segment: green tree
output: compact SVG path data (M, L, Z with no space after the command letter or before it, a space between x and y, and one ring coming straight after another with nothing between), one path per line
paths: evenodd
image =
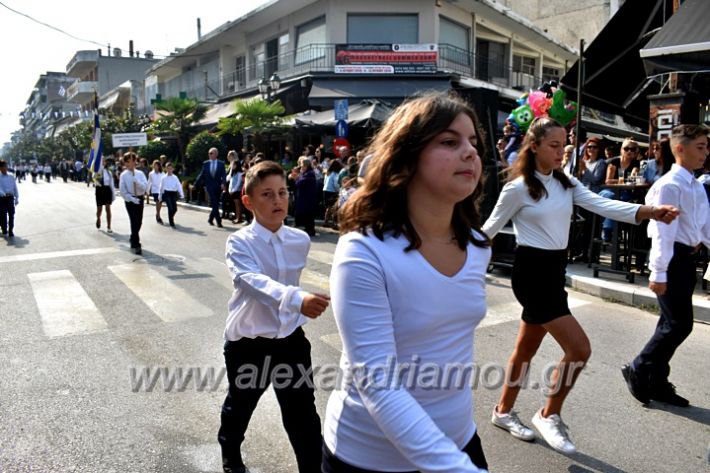
M142 157L148 158L149 163L156 159L159 159L161 155L172 156L175 151L173 147L164 141L159 141L155 140L153 141L149 141L147 145L139 147L138 154Z
M271 131L282 125L283 120L281 116L285 113L285 109L279 100L272 102L265 101L257 97L250 99L238 99L234 101L234 107L236 114L234 117L221 118L217 125L217 135L222 136L226 135L237 136L245 132L254 135L255 145L257 149L261 148L262 135L266 132Z
M178 153L183 167L187 164L185 158L185 147L194 131L196 123L203 118L206 112L206 107L200 103L196 98L185 98L173 97L166 100L156 103L156 109L161 112L161 116L150 125L149 130L157 135L161 135L166 134L175 138L177 142Z
M213 147L218 148L220 157L225 158L227 150L225 144L215 135L206 130L197 134L190 142L187 147L187 154L189 158L190 169L199 169L199 164L208 158L208 150Z

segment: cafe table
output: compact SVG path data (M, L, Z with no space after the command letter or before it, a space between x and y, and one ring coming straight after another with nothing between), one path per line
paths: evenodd
M621 269L620 261L621 257L619 236L620 238L619 223L615 221L612 232L610 249L611 263L610 267L603 266L599 264L593 265L593 277L599 277L599 272L605 272L615 274L624 275L627 280L632 283L634 282L634 274L631 270L631 265L629 261L630 255L629 246L632 239L630 236L624 251L627 253L626 270ZM614 194L614 200L620 200L622 191L629 191L633 192L632 201L634 200L643 202L643 198L650 187L650 184L633 181L621 183L601 185L601 188L611 190ZM600 241L594 236L597 231L597 227L596 223L601 217L596 215L592 227L592 236L588 256L590 263L590 268L594 253L594 245Z

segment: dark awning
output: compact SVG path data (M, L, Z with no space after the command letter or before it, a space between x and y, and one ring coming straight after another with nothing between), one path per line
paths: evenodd
M393 109L391 105L375 99L365 100L357 104L349 105L347 122L349 127L354 128L368 128L378 126L385 121ZM308 112L297 115L294 120L295 127L300 128L306 128L321 127L332 128L336 126L336 121L334 117L334 111L331 109L319 112Z
M333 108L333 99L347 99L351 102L357 103L364 99L375 98L397 103L408 97L424 91L447 91L452 88L449 76L429 79L392 77L386 78L342 78L314 79L308 99L310 107Z
M710 3L706 0L686 0L678 10L640 52L648 76L671 72L705 72L710 71Z
M621 7L587 48L584 53L585 65L585 76L582 86L583 95L582 104L598 110L623 116L630 123L644 127L648 125L649 104L645 96L658 93L660 88L658 83L648 79L639 52L672 14L672 2L667 0L626 0ZM561 79L562 86L568 93L570 99L574 100L577 93L578 62Z

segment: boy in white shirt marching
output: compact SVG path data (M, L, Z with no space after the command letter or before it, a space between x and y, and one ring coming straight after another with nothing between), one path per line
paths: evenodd
M243 203L255 215L252 223L229 236L226 247L226 261L235 290L228 304L229 313L226 324L224 353L229 387L222 409L218 439L222 449L223 468L226 473L249 472L242 461L241 446L250 418L261 396L272 382L282 413L283 423L296 455L299 473L320 472L322 441L320 419L316 412L309 343L301 327L308 319L320 316L328 306L329 296L309 293L298 287L301 272L305 266L311 240L305 232L283 225L288 207L288 192L283 168L275 162L265 161L249 169L246 177Z
M644 404L654 400L681 407L688 407L689 401L676 393L675 386L669 382L670 361L677 349L690 334L693 327L693 312L692 297L696 282L696 255L702 243L710 249L710 212L703 186L694 178L693 171L702 168L708 155L708 127L694 125L677 125L672 131L670 142L675 161L670 170L655 182L645 198L648 205L670 204L681 210L678 219L669 225L649 224L648 233L652 241L649 259L649 288L656 294L660 308L660 315L655 332L640 353L631 363L622 368L622 374L632 395Z
M166 173L160 179L158 200L155 205L158 206L160 202L165 202L168 211L169 223L171 227L175 228L174 217L177 211L177 197L184 200L184 194L181 183L178 177L173 174L173 165L170 161L165 164Z

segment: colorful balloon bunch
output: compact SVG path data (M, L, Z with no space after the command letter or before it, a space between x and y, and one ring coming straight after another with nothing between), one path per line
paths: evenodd
M558 88L556 80L544 84L538 90L532 91L521 96L517 101L519 106L513 110L506 120L507 124L515 126L521 134L526 132L528 128L535 118L547 116L555 120L565 127L573 123L576 117L577 111L577 103L572 101L566 101L566 94L562 89Z

